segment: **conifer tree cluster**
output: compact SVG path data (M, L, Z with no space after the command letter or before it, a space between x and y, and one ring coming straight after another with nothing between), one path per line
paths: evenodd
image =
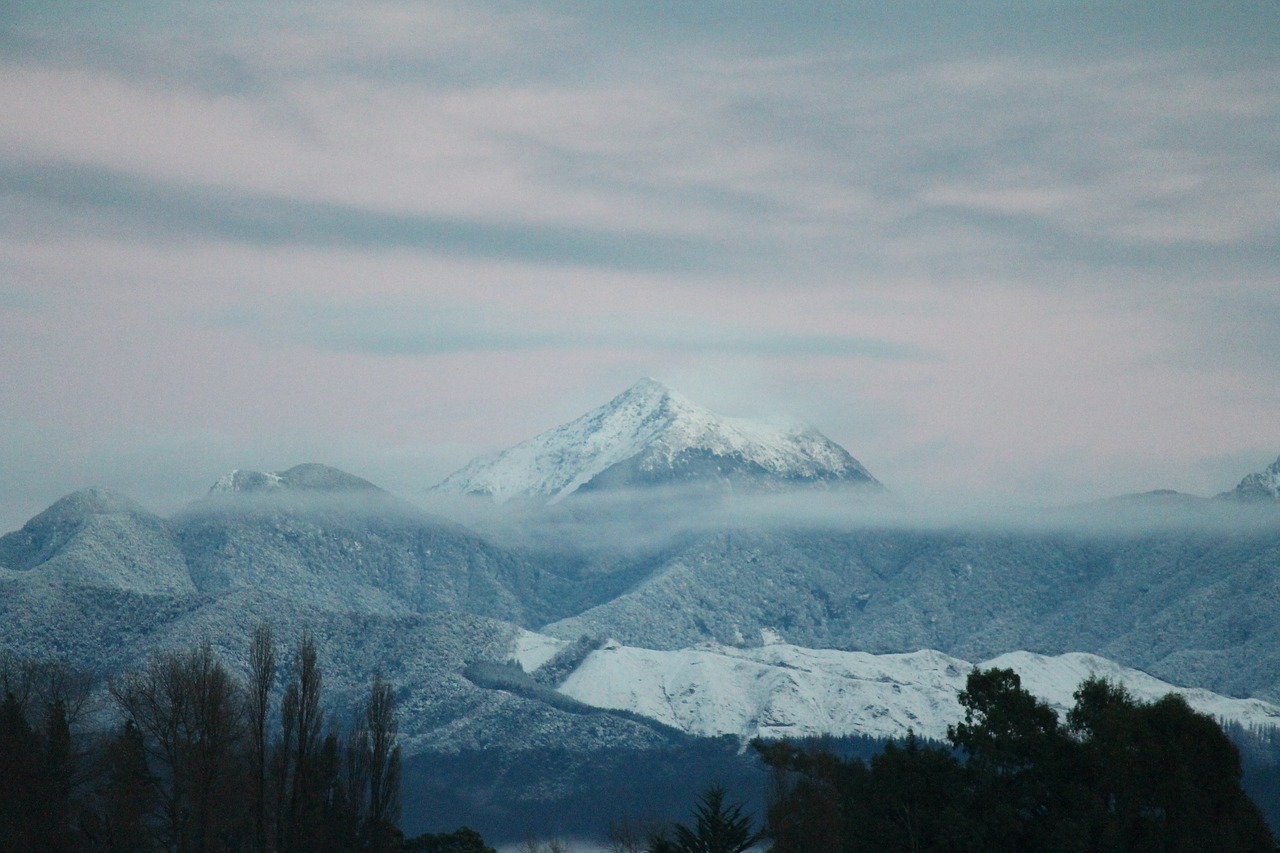
M71 825L75 806L74 793L83 778L83 763L72 737L72 729L83 716L92 686L92 678L61 664L30 661L21 662L8 658L0 659L0 791L0 850L69 850L75 838Z
M856 853L860 851L910 851L1066 853L1194 853L1217 849L1248 853L1276 853L1276 843L1259 811L1242 791L1240 755L1214 719L1194 711L1174 694L1152 703L1137 701L1122 687L1099 678L1081 683L1064 726L1053 709L1022 688L1018 675L1008 668L971 672L960 698L965 720L949 729L948 745L923 743L912 736L868 760L844 760L823 749L803 749L789 742L755 743L758 751L775 776L767 823L774 853Z

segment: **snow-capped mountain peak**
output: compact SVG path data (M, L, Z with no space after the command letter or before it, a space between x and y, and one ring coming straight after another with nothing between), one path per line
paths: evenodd
M273 472L262 472L239 469L235 469L220 477L209 490L210 495L222 495L245 492L275 491L283 488L281 477Z
M879 483L846 451L813 428L791 422L780 423L723 417L704 409L655 379L645 377L600 408L497 454L475 460L434 487L437 492L488 496L500 503L517 497L556 502L577 491L693 482L764 487L817 482L851 483L879 488Z
M366 480L335 468L317 463L304 463L281 472L263 472L250 470L236 469L220 477L210 489L209 496L213 497L244 493L275 493L284 491L327 492L352 492L379 491L376 486Z

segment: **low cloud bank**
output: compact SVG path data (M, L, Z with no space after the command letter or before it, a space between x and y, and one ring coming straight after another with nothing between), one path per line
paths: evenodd
M689 536L740 529L845 532L868 529L961 530L1001 533L1068 533L1103 536L1130 536L1177 533L1226 534L1268 533L1280 530L1280 505L1252 504L1167 492L1125 496L1086 504L1057 507L1020 506L995 502L909 503L896 497L855 488L814 488L743 494L714 492L703 486L665 486L575 495L553 506L533 501L512 501L499 505L486 498L428 496L420 502L428 510L511 543L548 547L572 546L592 550L652 550L672 545Z

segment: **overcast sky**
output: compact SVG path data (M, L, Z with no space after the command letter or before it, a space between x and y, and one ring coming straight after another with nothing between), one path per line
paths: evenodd
M0 1L0 528L12 530L65 492L93 484L112 487L164 512L200 495L230 468L284 469L302 461L329 462L412 498L478 453L502 448L588 411L648 374L721 414L799 416L843 444L892 490L908 498L1058 504L1162 487L1212 495L1277 458L1280 442L1280 3L905 2L173 3Z

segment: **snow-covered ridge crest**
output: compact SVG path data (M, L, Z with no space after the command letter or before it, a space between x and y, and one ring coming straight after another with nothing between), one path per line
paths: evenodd
M880 487L876 480L849 453L813 428L792 422L773 422L723 417L702 408L655 379L645 378L600 408L499 453L477 459L435 486L437 492L488 496L499 503L522 497L556 502L581 488L598 488L615 483L635 485L744 475L781 482L845 482Z
M274 472L261 472L236 469L221 476L209 490L209 496L225 495L243 492L255 491L274 491L284 488L280 475Z
M269 494L286 491L299 492L371 492L380 491L376 486L364 479L332 467L317 463L303 463L284 471L270 472L236 469L220 477L210 489L209 496L214 497L246 493Z
M1261 501L1265 502L1280 501L1280 457L1275 462L1263 471L1250 474L1243 478L1234 490L1218 496L1222 498L1252 502Z
M709 644L670 652L608 644L590 654L560 686L561 692L587 705L634 712L698 736L781 737L864 735L879 738L901 738L909 732L939 740L963 715L957 696L974 664L930 649L897 655L804 648L780 642L750 649ZM1151 702L1171 693L1181 695L1193 709L1252 730L1280 728L1280 707L1257 699L1233 699L1206 690L1178 687L1096 655L1079 653L1050 656L1015 651L975 665L979 668L1010 668L1020 675L1024 687L1063 714L1074 704L1073 693L1084 679L1096 675L1124 685L1138 699ZM517 657L530 670L549 657L545 646L528 637L518 644Z

